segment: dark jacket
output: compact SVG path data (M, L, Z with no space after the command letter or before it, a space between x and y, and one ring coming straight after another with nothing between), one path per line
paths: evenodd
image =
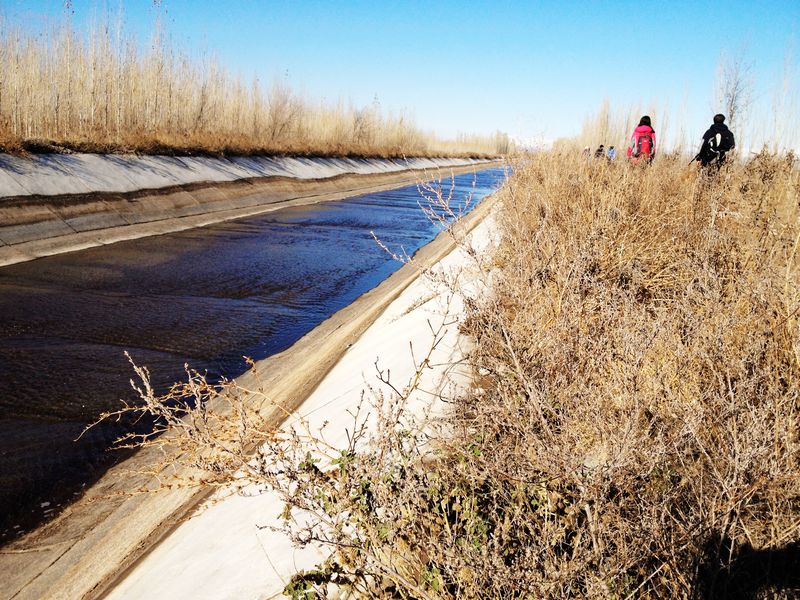
M736 147L734 135L724 123L713 123L709 129L704 133L702 145L696 159L700 161L703 166L707 166L713 162L720 164L724 163L726 153Z

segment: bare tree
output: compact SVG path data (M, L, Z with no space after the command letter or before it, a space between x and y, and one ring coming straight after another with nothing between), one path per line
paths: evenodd
M715 97L715 107L721 107L731 127L742 126L746 123L748 114L753 101L754 79L752 67L752 62L746 60L745 52L741 49L736 55L732 56L724 52L721 55L717 70Z
M299 122L303 108L302 103L285 80L275 79L270 90L268 101L269 108L268 117L268 128L270 141L285 141Z

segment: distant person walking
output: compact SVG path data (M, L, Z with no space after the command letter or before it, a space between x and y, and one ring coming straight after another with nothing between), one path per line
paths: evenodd
M590 158L591 150L590 151L590 146L585 146L583 149L582 153L582 157L588 159Z
M654 159L656 152L656 135L654 130L651 125L651 118L646 115L641 117L638 125L633 132L630 143L627 149L627 156L634 165L641 161L648 163Z
M594 155L595 159L604 157L605 153L605 148L603 144L600 144L600 145L595 152Z
M615 146L610 146L607 152L607 157L609 161L613 161L615 160L617 156L617 152L616 151Z
M712 126L704 133L702 144L700 150L694 160L700 162L702 167L707 167L712 164L718 168L724 163L727 153L731 150L735 148L735 140L733 132L724 124L725 116L721 114L714 115Z

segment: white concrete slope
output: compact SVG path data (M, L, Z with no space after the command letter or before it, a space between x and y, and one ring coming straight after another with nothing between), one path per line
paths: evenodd
M395 172L412 169L430 169L477 164L482 161L470 159L420 158L396 159L380 159L280 157L261 156L220 158L212 157L185 157L134 155L66 154L46 154L23 156L0 154L0 198L7 197L98 193L123 193L199 183L217 183L253 178L280 176L298 179L321 179L343 174L370 174Z
M322 556L314 548L296 549L285 535L263 526L278 526L283 504L277 494L270 492L251 495L221 493L194 516L182 524L136 565L108 596L114 599L148 598L153 599L181 598L206 599L252 599L278 596L293 573L313 566ZM346 353L284 427L296 426L300 418L307 420L313 432L327 422L325 438L330 444L346 447L346 428L352 429L352 412L358 405L366 386L379 387L374 364L377 358L381 367L391 369L391 380L398 388L410 381L416 369L411 353L412 346L418 361L431 347L433 329L446 322L446 333L435 350L418 392L410 398L410 410L420 415L442 398L453 395L467 383L465 370L451 368L465 356L467 341L458 335L458 322L463 313L463 293L476 294L480 283L477 266L462 244L432 268L436 273L458 274L461 294L452 295L443 283L435 283L436 278L421 275L395 300ZM479 255L485 254L496 244L494 220L490 215L472 231L467 242Z

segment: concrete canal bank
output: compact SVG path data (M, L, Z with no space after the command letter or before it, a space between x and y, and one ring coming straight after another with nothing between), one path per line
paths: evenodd
M471 159L410 158L405 160L268 157L234 157L230 158L98 155L83 154L67 155L52 154L27 157L0 155L0 266L119 241L172 232L262 213L277 208L339 199L359 193L395 187L415 182L427 172L433 176L442 169L444 175L466 172L492 163Z
M324 430L325 449L349 449L352 432L356 430L354 415L360 414L372 435L376 435L374 420L362 415L376 413L382 403L391 403L396 394L377 380L376 365L390 376L396 389L413 389L404 400L404 427L446 414L455 399L471 385L472 373L469 358L471 341L460 334L458 325L464 317L466 300L483 294L489 256L499 237L495 216L490 214L473 229L462 244L435 264L429 274L420 276L392 302L345 353L304 402L281 426L283 432L293 431L300 436ZM120 577L107 596L111 600L138 598L192 598L198 600L256 600L283 597L282 592L294 574L316 568L332 549L312 543L298 549L283 529L284 498L280 493L252 484L239 492L223 487ZM318 467L327 472L335 450L322 459L322 450ZM354 446L358 451L371 452L363 437ZM303 510L294 512L295 523L303 522ZM457 277L459 283L457 291L445 282Z
M129 566L135 563L201 501L208 495L207 490L173 490L150 494L135 494L139 490L154 488L153 478L141 475L160 459L155 453L144 451L112 469L77 502L44 527L0 549L0 574L3 582L1 598L61 597L66 598L97 597ZM308 333L287 350L264 360L259 369L268 375L263 384L269 388L272 397L285 406L298 407L342 355L395 298L418 277L416 268L403 267L382 283ZM299 199L291 185L284 188L285 198L266 204L235 208L262 212L298 203L309 203L346 196L377 186L395 187L419 180L421 172L350 174L335 176L326 183L349 182L331 192L319 180L266 179L257 183L287 184L292 183L320 185L316 192ZM418 265L433 265L452 249L452 242L444 235L417 252ZM464 222L464 227L471 228L483 219L489 208L490 201L475 209ZM193 183L199 188L253 186L255 182ZM276 427L281 422L283 414L268 415ZM473 165L461 165L452 169L474 170ZM219 221L238 217L218 214ZM109 231L112 227L91 230L95 233ZM156 230L142 235L147 236L167 232ZM178 229L197 226L184 223ZM79 249L67 247L57 252ZM449 166L443 174L452 172ZM95 244L110 243L112 239Z

